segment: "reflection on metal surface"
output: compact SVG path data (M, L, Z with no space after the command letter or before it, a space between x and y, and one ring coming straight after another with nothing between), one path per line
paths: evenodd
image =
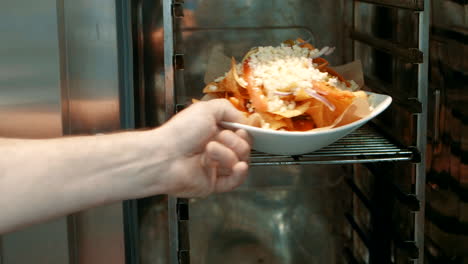
M169 239L168 232L169 227L168 224L168 211L167 209L168 201L166 196L158 196L150 198L139 200L140 246L140 263L144 264L163 263L169 263L169 247L168 243Z
M31 7L31 0L1 2L0 9L0 27L2 34L2 39L0 46L0 137L20 137L33 138L56 137L62 135L59 84L60 80L56 12L55 1L48 0L39 6Z
M116 10L116 2L112 0L98 1L93 0L79 1L72 1L64 0L59 11L63 20L61 42L62 61L64 68L62 72L62 91L64 95L62 103L67 111L63 113L64 131L70 134L90 134L111 132L121 128L120 116L119 77ZM82 263L90 264L97 263L125 263L122 204L115 204L80 212L70 217L70 229L72 233L71 250L73 262L77 264Z
M58 137L62 135L61 111L60 102L60 74L56 12L56 0L45 0L38 4L34 1L28 0L17 1L1 1L0 6L0 30L1 34L0 49L0 137L31 138L41 138ZM1 236L0 261L3 264L32 263L43 264L65 264L69 262L66 218L53 221Z
M83 133L92 133L116 130L120 128L119 115L119 104L117 46L115 5L114 1L64 1L64 42L66 71L63 82L68 96L68 107L68 116L65 116L65 121L70 127L70 134Z
M343 263L340 254L344 242L341 235L344 224L344 213L348 205L349 191L343 183L344 172L340 167L322 166L315 167L304 166L302 167L274 167L253 169L248 181L238 190L232 193L216 195L205 199L192 199L190 203L190 229L191 263Z

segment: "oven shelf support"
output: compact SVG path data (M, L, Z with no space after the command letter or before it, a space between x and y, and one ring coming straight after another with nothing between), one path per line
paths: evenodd
M417 64L423 63L423 52L416 48L412 48L402 47L402 46L380 38L373 37L367 34L355 31L350 32L350 37L355 40L359 41L375 48L382 51L393 55L407 62Z
M429 78L428 70L429 72L429 44L430 22L430 0L424 0L424 11L419 13L419 50L423 52L423 63L418 65L418 98L422 105L422 112L418 114L417 125L417 139L416 146L419 151L421 162L415 165L416 169L416 181L415 192L418 199L421 203L421 209L415 213L415 228L414 235L417 249L419 247L419 254L418 258L414 260L414 264L424 264L424 247L425 201L426 179L426 168L425 166L427 142L427 122Z
M374 4L388 7L406 9L417 11L423 11L424 9L424 0L358 0L361 2L371 3Z
M176 108L175 91L176 85L175 81L178 75L177 71L182 71L184 67L183 53L181 52L180 45L177 44L177 36L175 33L176 29L180 27L180 20L183 16L183 8L182 10L183 1L179 0L162 0L163 14L164 36L164 66L165 76L164 80L165 100L165 106L166 120L169 120L176 112ZM188 201L185 199L181 199L173 197L168 197L168 223L169 245L169 264L190 264L189 224L189 214Z
M401 106L410 112L414 114L418 114L422 113L422 103L417 99L419 98L415 98L408 96L403 96L396 94L392 93L392 89L390 85L386 84L381 81L366 75L364 77L366 85L372 88L372 90L378 93L388 94L392 95L393 102Z
M416 145L412 149L414 154L413 159L415 170L415 190L414 194L408 194L400 192L397 188L393 192L397 194L398 201L408 205L413 212L414 218L414 226L413 241L407 243L403 242L401 245L406 246L410 260L415 264L424 264L424 233L425 211L425 188L426 184L425 157L427 142L427 114L428 92L429 35L430 23L430 0L354 0L353 5L353 22L350 36L352 40L364 43L374 48L387 53L404 61L417 64L418 68L417 85L417 98L410 98L403 96L396 96L395 102L407 109L416 116ZM418 47L412 48L405 47L384 39L378 38L356 31L355 26L355 15L357 2L362 2L387 7L411 10L417 12L419 25L418 28ZM380 92L389 93L392 89L367 77L366 81L373 88L377 88Z

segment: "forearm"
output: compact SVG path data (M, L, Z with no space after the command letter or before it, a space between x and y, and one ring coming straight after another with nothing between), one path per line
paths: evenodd
M137 181L147 178L145 174L157 174L162 172L166 163L165 151L160 150L158 155L154 155L155 148L164 148L164 142L158 139L158 132L135 132L101 136L91 136L43 140L14 140L4 139L0 140L0 148L2 152L0 159L0 227L0 233L40 221L64 215L87 208L131 198L139 194L138 188L144 185ZM164 193L164 186L160 184L154 184L159 187L150 191L154 193ZM152 140L151 145L146 141Z

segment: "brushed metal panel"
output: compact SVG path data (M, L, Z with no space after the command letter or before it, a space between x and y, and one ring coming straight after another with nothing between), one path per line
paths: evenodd
M64 130L68 134L90 134L111 132L121 129L120 114L118 51L117 35L116 6L115 0L95 0L73 1L64 0L61 4L63 21L62 48L62 61L64 65L62 86L64 117ZM70 217L70 228L73 234L73 243L72 255L73 263L84 263L88 264L101 263L125 263L123 216L122 203L115 204L84 211Z
M20 0L16 1L3 1L0 5L0 31L2 35L0 43L0 137L31 138L40 138L57 137L62 135L60 96L60 80L56 6L56 0L45 0L38 4L31 0ZM67 226L66 219L62 218L3 236L0 251L1 264L35 263L42 264L60 264L69 263Z
M55 137L62 135L59 82L60 80L59 67L56 10L55 1L51 0L42 1L40 5L33 5L34 1L28 0L4 1L0 4L0 30L2 37L0 44L0 137L17 137L34 138Z
M86 0L88 1L64 1L65 51L66 76L64 81L65 91L68 97L68 112L67 121L71 134L106 132L120 129L119 110L119 104L117 47L116 24L115 1L108 0L104 1Z
M69 263L68 239L67 232L67 224L66 219L62 218L53 221L28 228L4 236L3 241L3 260L2 264L27 264L31 263L44 264L65 264Z

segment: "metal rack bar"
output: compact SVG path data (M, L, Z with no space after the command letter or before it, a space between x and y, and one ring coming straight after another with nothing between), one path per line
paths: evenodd
M362 2L370 3L383 6L397 8L408 9L416 11L423 11L424 9L424 1L422 0L356 0Z
M410 257L414 259L418 257L419 250L414 241L403 241L399 235L397 231L392 232L392 237L396 247L406 252ZM359 199L366 207L370 212L372 216L378 215L377 210L370 200L366 196L359 188L356 184L351 178L347 177L345 180L348 185L355 194Z
M419 49L415 48L407 48L383 39L373 37L367 34L355 31L351 31L350 36L353 39L359 41L375 48L382 51L398 57L403 60L412 63L418 64L423 62L423 53Z
M364 262L357 259L349 248L345 248L344 250L344 254L348 264L363 264Z
M372 88L373 91L376 92L386 94L391 94L394 102L399 105L403 108L414 114L421 113L422 109L422 105L420 101L416 98L409 98L407 95L406 97L392 92L392 88L388 85L384 83L369 76L365 75L364 77L366 85Z
M430 0L354 0L353 8L357 2L365 2L388 7L409 9L419 11L418 49L404 47L383 39L377 38L361 33L355 31L355 20L353 19L352 30L349 36L353 39L361 42L399 58L405 61L418 64L418 84L417 99L399 97L395 96L395 102L410 110L417 116L417 138L413 156L416 172L416 185L415 196L410 197L403 195L396 190L396 196L402 202L410 205L410 209L415 210L414 217L415 225L414 237L415 245L412 241L400 243L413 259L414 264L424 264L424 244L425 186L426 182L425 167L425 156L427 140L427 124L428 68L429 52ZM373 88L381 89L378 92L389 93L392 89L366 78L366 82ZM354 18L356 12L354 7L353 14Z
M352 228L357 234L369 251L371 250L371 241L367 234L362 230L351 214L347 213L346 212L345 217L346 219Z
M367 197L360 189L356 184L352 178L348 177L346 177L345 181L354 193L359 199L366 207L371 213L372 214L375 209L374 205L372 203Z
M379 178L386 182L386 186L388 186L388 190L390 190L392 195L402 204L408 207L408 209L415 212L421 210L421 203L418 198L415 194L405 192L399 187L389 180L389 175L381 172L386 170L384 169L379 169L373 164L366 164L366 168L375 176L379 175Z
M401 148L394 144L374 130L368 127L359 129L331 145L323 148L315 152L298 156L274 155L258 152L252 152L251 157L251 166L290 165L325 164L344 164L395 161L411 161L414 155L413 151L405 148Z
M414 241L403 241L400 237L398 233L394 231L392 236L395 243L395 246L402 250L404 250L410 257L414 259L418 258L419 250ZM376 215L376 207L372 203L366 196L359 188L354 181L350 178L346 178L346 182L351 189L372 214L372 215ZM416 198L417 203L418 202ZM419 202L418 205L419 207Z

